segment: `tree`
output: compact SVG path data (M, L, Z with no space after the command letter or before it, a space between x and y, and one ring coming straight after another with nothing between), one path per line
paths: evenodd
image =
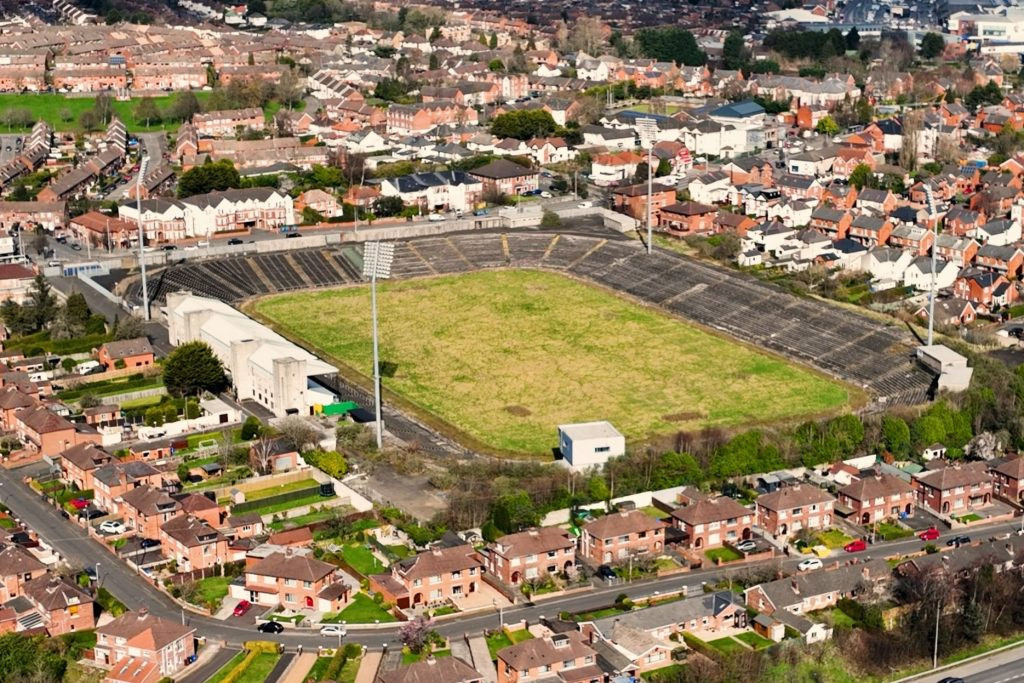
M114 336L116 340L134 339L145 336L143 321L139 316L133 314L118 320L114 328Z
M582 51L591 55L596 54L605 43L605 36L608 31L607 27L599 18L584 15L574 21L567 38L568 46L574 51Z
M178 197L183 198L215 191L220 191L240 187L240 176L237 170L229 159L223 159L216 162L208 162L187 171L180 176L178 187Z
M205 390L215 394L227 388L228 382L223 366L209 345L204 342L198 341L179 345L164 361L164 383L169 393L175 396L197 395Z
M540 226L546 228L551 228L561 226L561 220L558 214L545 208L543 211Z
M722 62L725 69L735 70L740 69L746 64L749 59L749 52L746 47L742 32L738 30L733 30L726 38L723 44Z
M375 85L374 94L376 98L388 101L397 101L404 97L408 94L409 88L403 81L393 78L383 78Z
M405 207L403 200L398 196L382 196L375 201L373 207L374 214L380 217L389 217L399 215Z
M312 207L310 206L305 206L302 210L301 214L303 223L306 224L316 224L323 223L325 219L324 215Z
M493 72L501 72L505 71L505 65L500 58L496 58L491 60L488 64L488 69Z
M240 437L244 441L249 441L259 437L262 431L262 424L258 418L254 416L248 416L243 424Z
M536 526L540 520L540 515L526 491L520 489L514 492L503 495L496 501L492 509L492 518L496 526L506 533L512 533L528 527Z
M922 57L929 60L938 57L944 50L945 46L945 42L941 34L933 32L928 32L922 37L920 45L920 53Z
M411 620L404 623L400 628L399 635L401 642L414 653L420 653L427 641L427 637L434 623L421 615Z
M845 38L846 42L847 50L854 51L858 50L861 40L859 32L855 26L850 29Z
M440 58L438 54L434 52L432 52L429 57L428 66L429 70L433 71L440 68Z
M946 430L942 422L939 418L927 415L923 415L914 421L911 430L914 443L918 448L924 448L937 443L943 443L946 438Z
M144 121L147 128L150 126L151 122L160 122L160 113L152 97L143 97L137 106L134 113L136 121Z
M849 179L849 184L860 190L867 186L870 187L874 181L874 175L870 166L862 163L857 165L850 174Z
M488 40L488 46L492 51L498 47L498 39L496 33L492 32Z
M320 437L319 431L303 418L296 415L292 415L287 417L276 424L276 429L289 444L298 451L301 451L308 447L316 444Z
M662 159L658 162L655 173L655 177L663 177L672 174L672 167L670 162L666 159Z
M636 33L635 40L640 52L643 56L663 61L670 61L689 66L696 66L703 65L707 60L707 55L699 48L693 35L690 31L676 26L668 27L642 29Z
M68 123L74 119L74 115L72 111L69 107L62 107L59 112L59 116L62 122Z
M29 290L29 298L25 306L26 310L31 312L35 325L35 329L42 329L55 317L57 305L50 286L45 277L40 273L35 276Z
M79 292L74 292L68 296L64 307L70 324L83 330L88 322L91 312L83 294Z
M79 124L86 132L92 132L100 130L102 126L94 110L85 110L79 116Z
M905 458L910 454L911 444L911 434L910 429L906 422L902 418L886 415L882 421L882 437L884 445L888 451L898 458Z
M301 101L304 90L304 86L301 79L296 73L294 69L288 69L282 73L278 82L275 87L275 91L277 98L281 103L290 108L294 105Z
M263 436L258 439L250 446L249 453L249 465L252 470L260 475L271 474L274 456L279 452L274 439L269 437Z
M493 119L491 127L492 134L498 137L526 140L536 137L546 137L555 132L557 125L549 112L542 109L535 110L521 110L502 113Z
M816 130L817 132L831 137L835 135L840 131L840 127L831 116L826 115L819 120L816 126Z
M201 111L201 107L195 94L191 91L187 91L176 94L165 114L166 118L182 121L190 120L193 115Z

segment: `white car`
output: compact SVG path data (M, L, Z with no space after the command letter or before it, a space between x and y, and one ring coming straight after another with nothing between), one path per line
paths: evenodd
M735 545L736 549L742 552L747 553L753 552L757 547L755 542L751 540L745 540Z
M320 635L325 636L346 636L346 630L344 626L340 624L323 624L320 629Z
M100 524L99 528L102 533L116 535L125 533L127 529L126 525L119 521L109 520Z
M823 563L821 559L816 557L814 558L808 558L801 561L798 566L799 571L808 571L823 568Z
M578 208L592 208L595 204L591 201L583 201L578 204Z
M432 222L439 222L445 220L445 217L441 214L432 213L428 215L428 220Z
M542 191L539 195L543 198L552 198L552 193L548 191Z

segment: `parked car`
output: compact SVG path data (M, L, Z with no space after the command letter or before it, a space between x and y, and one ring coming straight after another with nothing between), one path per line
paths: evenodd
M931 527L918 534L918 537L923 541L933 541L939 539L940 533L937 528Z
M589 201L583 201L578 204L578 208L591 208L595 205L594 204L593 202L588 200Z
M432 213L428 215L428 221L433 222L440 222L445 220L445 218L442 214Z
M177 249L177 246L172 244L166 244L161 246L161 250L166 251L173 251Z
M88 520L92 520L106 515L105 511L96 508L86 509L82 515Z
M964 679L959 677L946 677L939 680L938 683L964 683Z
M819 558L815 557L813 558L808 558L801 561L798 565L799 571L808 571L823 568L823 561Z
M140 546L144 549L146 549L161 546L160 540L154 539L143 538L140 542Z
M741 552L747 553L752 552L756 549L756 543L751 540L744 540L739 543L734 547Z
M240 600L236 606L233 611L233 615L237 617L242 616L249 611L251 607L251 603L246 600Z
M552 193L546 190L540 192L540 196L543 198L552 198Z
M83 249L82 248L81 244L77 242L74 242L70 244L70 248L76 251L80 251Z
M11 535L10 540L14 543L24 548L34 548L39 546L39 541L31 537L27 532L19 531Z
M336 636L340 635L342 636L346 635L346 630L344 626L340 624L323 624L320 629L320 635L325 636Z
M602 565L599 566L596 573L599 578L605 579L609 579L617 577L614 570L608 565Z
M232 246L236 245L240 245L244 243L243 239L237 238L232 238L227 241L227 244Z
M281 624L275 621L269 621L257 626L257 630L263 633L269 633L278 634L283 632L284 628Z
M844 546L844 550L849 553L859 552L867 549L867 542L863 539L857 539L849 543Z
M70 501L71 506L78 510L82 510L89 506L89 501L83 498L75 498Z
M126 525L119 521L113 520L109 520L100 524L99 529L102 532L108 534L124 534L127 530Z
M970 544L971 540L969 536L961 535L947 540L946 545L951 547L963 545Z
M286 238L296 238L301 236L300 232L294 231L296 232L290 232L286 234Z

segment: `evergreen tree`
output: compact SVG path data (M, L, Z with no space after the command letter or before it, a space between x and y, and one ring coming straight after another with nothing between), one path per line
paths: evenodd
M164 361L164 383L169 393L176 396L196 395L204 391L216 393L228 387L228 381L221 362L205 342L197 341L184 344L176 348Z

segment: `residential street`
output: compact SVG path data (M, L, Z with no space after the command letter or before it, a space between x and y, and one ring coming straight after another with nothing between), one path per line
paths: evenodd
M279 635L257 634L252 628L193 614L181 609L168 597L137 576L78 527L62 519L57 511L44 503L21 482L17 471L0 470L0 499L73 565L100 565L99 574L102 584L131 609L146 607L153 613L166 618L179 619L197 627L199 635L234 647L254 638L278 640L291 648L301 643L306 649L333 643L314 631L286 632ZM545 616L553 617L563 610L580 611L607 606L622 592L633 598L678 591L685 586L691 594L700 593L702 582L717 582L746 569L741 565L733 568L700 570L678 576L596 588L590 592L556 598L534 605L521 605L498 612L473 615L439 623L438 630L445 635L459 635L497 627L501 618L505 624L525 619L533 623ZM348 639L374 649L397 641L397 626L381 629L348 625ZM857 554L858 559L865 560L878 554L870 551L884 547L886 555L909 553L920 549L922 542L914 537L874 546L867 552ZM1020 523L1016 522L997 525L972 532L976 540L1019 529ZM772 559L790 571L795 571L800 558ZM981 683L997 683L1000 678L983 678ZM845 560L849 555L840 552L835 559ZM946 534L936 544L943 545Z

